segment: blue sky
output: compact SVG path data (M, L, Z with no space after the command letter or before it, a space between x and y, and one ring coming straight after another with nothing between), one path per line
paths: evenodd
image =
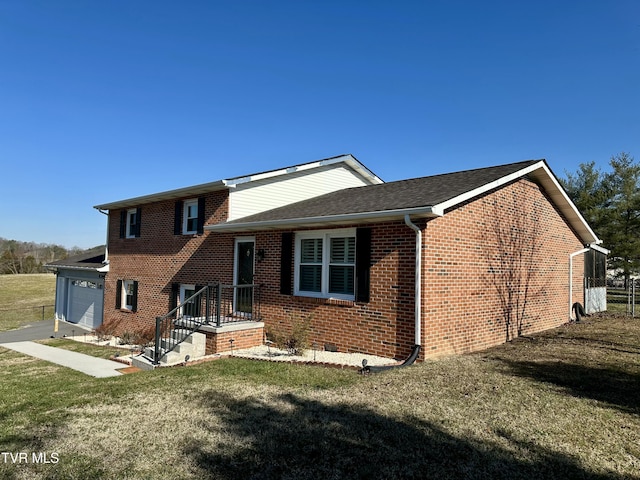
M2 200L0 204L0 237L86 248L105 243L106 219L92 205L350 153L387 181L545 157L558 177L577 170L579 163L593 161L605 168L610 157L624 150L640 160L640 2L636 0L532 1L275 1L70 1L0 0L0 160L2 167Z

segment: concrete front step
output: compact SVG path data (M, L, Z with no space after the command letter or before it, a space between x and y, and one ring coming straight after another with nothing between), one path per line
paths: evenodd
M182 342L177 345L173 350L168 353L163 353L169 348L175 345L176 340L171 338L161 340L161 353L160 364L165 365L175 364L183 362L187 356L191 359L202 357L205 355L206 345L206 335L197 332L191 334ZM154 347L147 347L144 352L144 356L134 357L134 366L143 369L149 369L148 363L153 369L153 361L155 353ZM135 358L139 358L140 365L135 365ZM176 334L179 339L183 335L181 331Z

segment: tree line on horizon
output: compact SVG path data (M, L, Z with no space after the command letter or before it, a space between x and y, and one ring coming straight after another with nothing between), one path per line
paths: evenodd
M593 161L581 164L575 173L565 172L567 178L559 180L569 196L589 224L602 241L602 246L610 251L608 258L608 268L616 276L624 279L626 289L631 278L640 272L640 165L629 153L623 152L610 158L606 172Z
M69 257L86 253L95 250L104 249L104 247L94 247L90 249L83 249L76 247L69 249L59 245L53 244L29 242L15 240L11 240L0 237L0 274L20 274L43 273L48 272L44 265L55 261L65 259Z

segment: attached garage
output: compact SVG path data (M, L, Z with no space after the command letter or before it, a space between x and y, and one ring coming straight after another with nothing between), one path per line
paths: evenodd
M101 308L103 296L103 287L102 282L78 279L69 279L68 312L68 321L72 323L77 323L92 328L101 324Z
M94 252L47 264L48 268L57 274L56 289L55 314L57 319L76 324L92 330L102 324L104 299L104 278L109 267L104 264L104 254L98 254Z

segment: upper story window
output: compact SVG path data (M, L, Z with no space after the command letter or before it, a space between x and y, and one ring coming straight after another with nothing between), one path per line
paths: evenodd
M131 209L127 211L126 234L126 238L133 238L137 236L136 234L138 230L137 211L136 209Z
M193 200L189 200L184 202L183 216L183 234L193 234L197 233L198 229L198 203L197 198Z
M174 235L201 234L204 232L205 208L205 198L201 197L196 199L182 200L176 202L175 205L174 231Z
M354 300L355 288L356 234L355 229L340 229L340 230L305 232L296 233L294 290L297 295Z
M120 238L133 238L140 237L141 225L141 208L130 209L121 211L120 224Z

